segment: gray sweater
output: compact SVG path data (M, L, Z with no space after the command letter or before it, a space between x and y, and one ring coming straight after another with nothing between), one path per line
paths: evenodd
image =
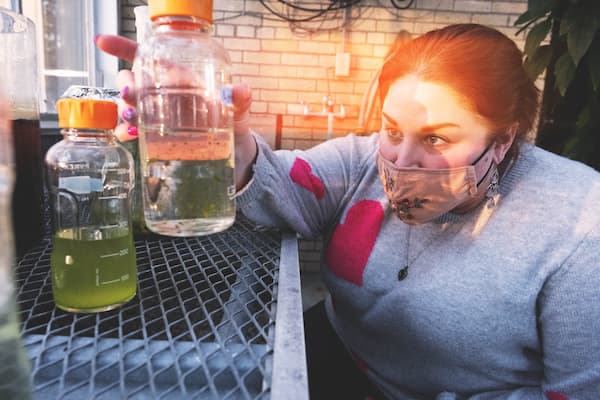
M259 150L252 183L238 197L238 207L257 223L294 230L306 238L325 236L322 270L330 295L326 304L329 317L340 338L372 381L391 399L499 399L600 400L600 179L600 175L591 168L526 144L517 160L501 180L494 208L487 202L463 215L448 213L432 222L410 228L392 214L376 168L377 134L369 137L348 136L327 142L306 151L272 151L258 136ZM406 279L398 280L398 272L408 262L410 267Z

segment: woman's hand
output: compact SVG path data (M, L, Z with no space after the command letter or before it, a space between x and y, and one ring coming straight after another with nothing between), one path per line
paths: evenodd
M8 154L12 154L12 144L11 125L9 119L8 107L4 98L0 98L0 164L10 164L12 161L12 156L10 159ZM10 153L6 149L10 149Z
M251 95L250 88L246 85L241 84L233 87L232 95L234 114L235 156L235 162L236 185L238 189L242 187L249 181L252 171L252 166L255 160L257 152L257 146L251 134L249 125L250 117ZM120 70L117 76L117 86L121 93L121 98L118 103L119 114L124 122L118 125L114 133L120 141L127 141L137 138L136 93L136 87L133 73L129 70ZM124 37L112 35L98 35L95 39L96 46L103 51L132 63L137 50L137 43Z
M127 141L137 138L137 129L136 122L137 118L135 108L136 107L135 84L133 73L129 70L120 70L117 76L117 86L121 93L121 98L118 103L119 114L124 122L118 125L115 130L115 134L120 141ZM107 53L129 62L133 62L137 48L137 43L124 37L111 35L99 35L95 37L95 42L98 48Z

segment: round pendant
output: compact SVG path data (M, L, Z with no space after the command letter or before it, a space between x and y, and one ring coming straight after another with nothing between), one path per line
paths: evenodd
M408 273L408 266L405 267L399 270L398 275L398 280L401 281L405 279L407 277Z

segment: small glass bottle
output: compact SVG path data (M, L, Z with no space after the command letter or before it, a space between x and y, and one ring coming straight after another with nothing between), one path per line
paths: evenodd
M0 238L0 399L31 399L31 392L28 361L20 341L13 277L14 255L14 244L12 235L11 210L11 204L14 176L12 136L10 132L10 123L6 114L6 107L0 98Z
M117 106L113 101L64 98L57 101L57 108L63 140L51 147L46 154L47 181L53 213L53 231L51 261L52 289L56 306L64 310L74 312L94 312L110 310L124 304L135 296L137 283L135 250L133 242L130 209L130 197L134 181L133 159L130 153L116 141L112 131L117 124Z
M222 44L212 37L212 0L149 0L148 5L152 28L147 37L139 46L134 62L134 71L138 88L137 110L141 159L144 212L147 227L153 232L171 236L194 236L210 234L228 229L235 221L235 204L233 118L231 91L230 59Z
M138 139L120 142L131 154L134 160L135 182L131 194L131 214L134 238L143 235L151 233L145 225L142 200L141 185L141 177L140 168ZM61 96L61 98L91 99L96 100L106 100L118 103L120 96L120 91L111 88L77 85L71 85Z

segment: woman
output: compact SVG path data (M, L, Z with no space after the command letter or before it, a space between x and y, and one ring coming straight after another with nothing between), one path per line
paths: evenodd
M405 44L382 66L379 83L383 123L381 132L368 137L345 136L304 151L273 151L244 124L250 99L242 86L233 94L237 109L236 141L239 208L250 218L262 224L294 229L305 237L326 236L322 272L330 292L323 308L309 311L305 319L311 399L362 398L366 395L394 399L600 399L600 263L600 175L590 168L532 146L525 141L536 118L538 91L521 66L521 54L511 39L488 27L463 23L431 31ZM114 38L101 37L97 45L119 56L126 54L111 49ZM132 85L130 76L121 79Z
M359 135L369 134L374 130L379 130L381 126L379 117L381 113L380 106L378 102L378 88L380 69L371 77L365 92L362 97L358 115L357 127L354 132ZM384 58L386 59L397 52L398 48L411 39L412 35L406 30L401 30L397 35L393 43Z

